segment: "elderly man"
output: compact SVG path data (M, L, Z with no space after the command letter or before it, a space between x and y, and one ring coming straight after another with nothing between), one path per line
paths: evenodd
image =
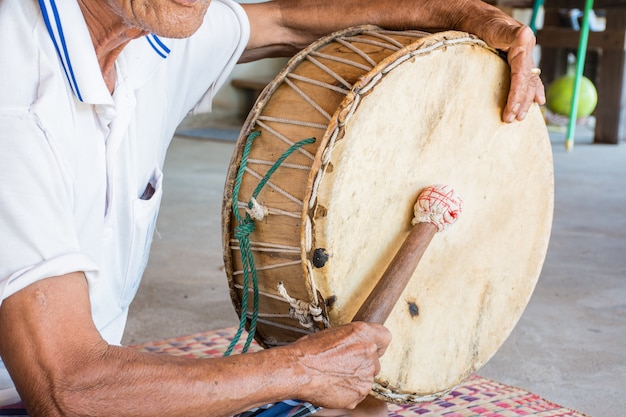
M358 322L315 334L291 345L252 354L205 360L145 354L120 346L128 309L144 269L161 197L161 168L175 128L187 113L209 111L212 98L235 64L265 57L292 54L321 36L344 27L368 23L392 29L455 29L474 33L494 47L507 52L512 74L512 86L502 118L507 122L523 119L532 102L544 102L543 87L534 72L531 54L535 40L531 30L479 0L282 0L242 5L223 0L0 0L0 37L3 41L0 70L0 319L0 406L22 400L30 416L226 416L285 399L297 399L330 409L353 409L364 399L379 368L378 359L391 339L383 326Z

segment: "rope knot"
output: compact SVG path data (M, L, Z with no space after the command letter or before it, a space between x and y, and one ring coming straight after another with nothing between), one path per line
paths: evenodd
M253 196L245 209L245 210L253 219L258 220L264 220L267 215L269 214L269 210L264 206L259 203Z
M253 220L247 217L243 222L234 228L234 235L237 240L241 242L241 240L247 238L255 229L255 224Z
M303 327L310 329L314 327L314 322L322 322L325 328L329 326L328 320L322 315L323 311L321 307L305 301L296 299L290 296L287 291L282 282L279 282L278 287L278 293L290 304L290 317L298 320Z

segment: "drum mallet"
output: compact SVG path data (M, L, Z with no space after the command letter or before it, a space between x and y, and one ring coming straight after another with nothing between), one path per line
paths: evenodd
M353 319L353 321L364 321L383 324L388 317L412 276L419 262L435 234L455 222L462 211L462 201L452 188L445 185L433 185L425 188L420 194L414 207L414 218L412 222L413 226L407 237L378 282Z

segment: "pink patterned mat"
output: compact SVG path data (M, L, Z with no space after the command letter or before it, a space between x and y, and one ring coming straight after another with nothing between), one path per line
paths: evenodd
M583 414L548 401L532 393L522 389L505 385L478 375L474 375L447 395L436 401L407 406L389 405L389 417L411 416L430 417L434 416L447 417L517 417L524 416L547 417L588 417ZM168 354L191 357L221 357L234 336L235 328L227 328L219 330L137 345L133 348L148 352ZM235 348L235 352L240 352L243 344L241 341ZM261 350L259 346L253 343L250 350ZM246 340L244 335L241 340Z

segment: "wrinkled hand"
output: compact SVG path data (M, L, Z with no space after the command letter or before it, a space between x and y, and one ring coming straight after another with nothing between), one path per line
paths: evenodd
M300 398L316 405L328 408L344 408L353 409L367 396L372 387L373 380L380 370L379 357L383 355L391 339L391 333L381 325L361 322L354 322L307 336L294 343L291 347L296 348L299 356L299 363L305 374L305 383L301 385Z
M486 32L482 37L489 45L497 49L507 52L507 59L511 69L511 85L506 105L502 117L503 121L510 123L516 120L524 120L533 101L541 105L545 103L545 91L539 75L531 71L535 66L532 55L536 42L535 36L529 27L502 22L502 24L496 24L489 26L485 26Z

